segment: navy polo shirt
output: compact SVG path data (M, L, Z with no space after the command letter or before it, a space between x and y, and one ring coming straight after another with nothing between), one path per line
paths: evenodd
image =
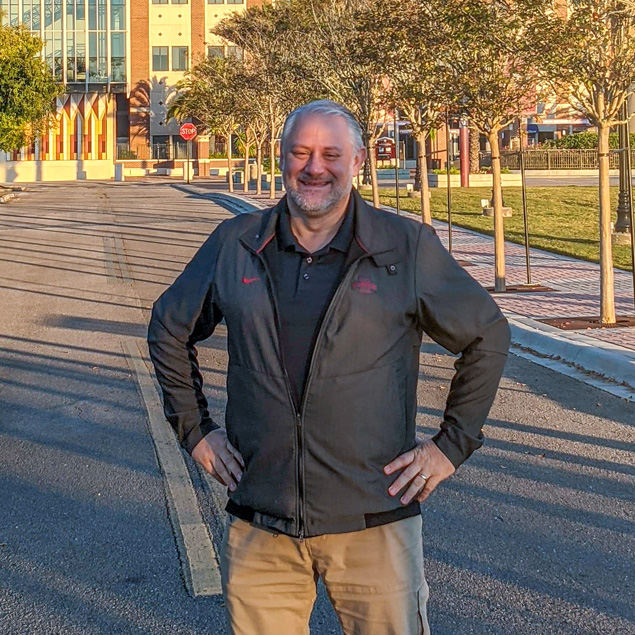
M289 378L292 394L297 410L300 410L302 397L318 332L326 311L343 275L353 235L354 219L354 206L351 198L343 222L331 242L312 254L298 244L291 230L289 212L286 204L280 214L276 233L277 239L272 241L265 250L270 267L279 311L281 345L284 364Z

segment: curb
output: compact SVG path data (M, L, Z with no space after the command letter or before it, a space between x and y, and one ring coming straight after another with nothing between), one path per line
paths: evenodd
M624 386L635 391L635 352L613 344L589 338L578 332L565 332L525 317L510 313L504 312L510 324L513 345L529 351L541 357L557 360L586 372L598 375L604 379Z
M503 312L509 322L512 335L512 345L529 352L540 358L546 358L588 373L598 376L603 380L622 386L635 393L635 351L606 342L589 338L578 332L567 332L515 313ZM233 194L228 196L258 210L259 206L240 194ZM421 219L418 215L402 211L402 215L417 220ZM397 213L394 208L382 205L383 210L393 213Z

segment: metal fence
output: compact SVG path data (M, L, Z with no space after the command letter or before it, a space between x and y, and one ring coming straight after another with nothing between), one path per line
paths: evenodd
M529 170L564 170L587 169L599 169L598 152L594 149L529 149L524 152L525 160L525 168ZM520 170L520 159L518 151L501 151L501 167L516 170ZM619 150L611 150L609 158L610 169L615 169L619 168ZM482 151L479 155L481 167L491 167L491 153ZM635 161L635 149L631 149L631 161Z
M116 160L155 160L159 161L178 160L185 160L187 157L187 148L185 142L181 143L155 143L143 145L136 145L131 148L130 143L117 143L117 147ZM189 158L196 159L196 145L192 143L191 150L192 154Z

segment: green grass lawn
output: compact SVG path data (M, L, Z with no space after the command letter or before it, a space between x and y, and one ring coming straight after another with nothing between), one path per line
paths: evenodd
M530 246L595 262L599 260L598 196L597 187L568 186L532 187L527 189L527 203L529 223ZM490 197L492 188L452 188L452 223L484 234L493 235L493 222L492 218L481 216L480 199ZM506 187L504 191L505 204L513 208L513 217L505 219L505 239L524 245L524 235L521 192L520 187ZM431 206L433 218L447 221L446 188L431 188ZM614 262L616 267L632 270L630 246L614 246ZM417 193L415 198L408 198L403 189L400 194L400 204L402 209L420 214L420 201ZM396 202L394 188L380 188L381 203L394 207ZM614 211L617 205L618 187L611 187L611 206ZM372 199L370 189L364 188L359 191L366 199Z

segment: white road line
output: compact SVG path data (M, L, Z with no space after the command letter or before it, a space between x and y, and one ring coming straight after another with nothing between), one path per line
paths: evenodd
M160 468L163 471L170 519L176 539L187 589L195 597L221 594L221 582L217 554L202 515L186 465L177 441L164 416L160 398L155 387L153 379L142 357L137 343L133 340L125 340L122 345L130 366L135 375L148 416L149 428L155 447Z

